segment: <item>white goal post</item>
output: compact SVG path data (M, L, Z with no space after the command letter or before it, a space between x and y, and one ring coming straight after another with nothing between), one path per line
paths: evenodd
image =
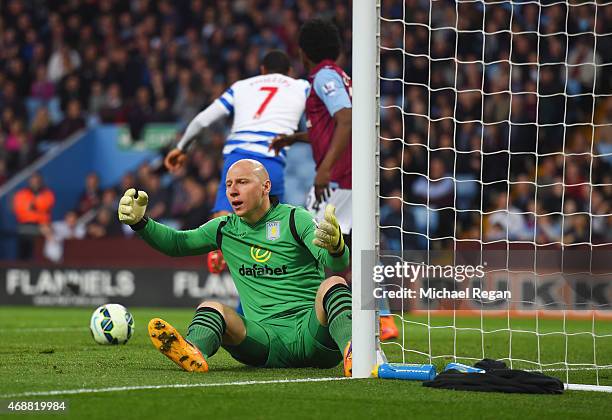
M374 251L377 226L375 215L378 197L374 181L377 177L378 166L376 158L378 141L377 124L378 77L377 48L378 17L377 0L355 0L353 4L353 73L352 164L353 229L352 234L352 317L353 378L368 378L376 362L376 313L372 310L364 310L362 306L362 296L371 295L373 284L367 273L362 273L362 251Z

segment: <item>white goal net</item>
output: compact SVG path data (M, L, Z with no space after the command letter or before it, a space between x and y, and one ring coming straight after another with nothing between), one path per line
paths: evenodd
M478 283L425 276L413 282L402 276L387 282L386 289L429 289L463 291L468 287L510 292L504 299L459 301L452 296L387 299L401 335L381 345L391 362L434 363L440 367L451 361L471 364L483 358L502 360L510 367L545 372L566 382L612 386L612 289L609 260L612 255L612 1L461 1L378 0L378 120L377 247L381 261L409 261L405 253L416 251L428 265L446 259L445 264L457 264L458 254L478 252L480 264L488 257L499 260ZM542 263L551 257L561 265ZM578 262L581 269L571 271L569 266ZM360 54L356 44L352 53Z

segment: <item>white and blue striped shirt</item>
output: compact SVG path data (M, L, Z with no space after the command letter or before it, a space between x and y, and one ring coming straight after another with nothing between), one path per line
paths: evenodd
M268 151L269 144L273 138L279 134L293 134L297 129L305 108L305 103L310 87L307 81L275 73L257 76L236 82L208 107L193 119L177 147L182 150L206 127L224 116L233 115L233 122L231 132L222 151L224 155L237 151L243 151L268 157L275 157L274 151ZM283 160L286 153L284 149L279 156Z

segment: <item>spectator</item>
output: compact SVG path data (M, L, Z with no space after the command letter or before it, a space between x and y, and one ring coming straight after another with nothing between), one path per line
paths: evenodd
M99 115L105 103L105 98L103 84L99 81L94 81L91 85L91 89L89 97L88 107L87 109L90 115Z
M137 184L138 189L144 189L147 184L148 178L152 175L153 171L151 167L148 162L144 162L137 168L136 179L136 183L131 186L130 188ZM125 190L120 193L121 196Z
M413 193L420 203L427 204L433 208L439 208L453 205L453 182L449 175L446 174L446 169L442 160L435 158L430 161L430 167L429 180L425 177L421 177L413 184Z
M80 80L77 74L71 74L66 76L59 84L59 91L61 110L65 113L67 112L68 104L74 100L78 101L82 109L84 102L84 93L81 84Z
M0 186L2 186L8 179L8 172L6 163L5 159L1 156L0 157Z
M415 231L414 223L411 212L406 211L402 198L402 193L401 189L394 189L390 194L391 198L383 201L388 205L383 206L383 213L381 213L381 219L380 223L381 229L381 234L383 238L383 245L381 249L385 249L399 251L402 249L402 238L407 233L411 233Z
M17 93L17 89L15 83L11 81L7 81L4 85L0 99L0 107L3 111L10 110L15 118L25 120L27 116L27 111L23 99Z
M203 184L213 178L218 178L218 172L216 172L216 163L214 158L202 148L196 148L191 157L191 165L194 167L190 168L190 174L191 174L197 177L197 181Z
M215 178L211 178L205 185L206 200L205 202L207 208L212 209L214 206L216 199L217 192L219 185L219 179ZM219 173L219 169L217 169L215 173Z
M513 241L522 240L528 240L533 241L533 235L530 228L526 222L525 218L521 211L512 204L508 202L508 195L504 192L499 192L495 198L491 214L486 217L485 235L485 239L490 241L503 240L509 240Z
M81 60L78 53L67 45L64 44L51 55L48 66L48 78L51 82L56 83L60 81L65 75L77 69L80 65Z
M103 100L100 106L100 118L103 123L118 123L125 122L127 119L120 86L116 83L112 83L107 89Z
M86 176L85 183L85 188L79 198L77 206L77 215L83 215L90 211L99 207L101 203L102 193L99 184L99 178L96 172L91 172Z
M519 210L524 212L528 211L529 203L533 201L534 195L534 190L531 183L530 184L529 179L526 174L522 174L518 176L516 183L512 183L511 190L512 194L511 201Z
M132 172L126 172L122 177L118 185L116 186L115 191L117 196L121 196L130 188L134 188L137 183L136 178Z
M151 106L151 102L150 93L147 87L142 86L137 89L135 101L129 109L128 114L128 122L129 122L132 139L137 140L141 138L143 128L151 119L153 113L153 109Z
M568 159L565 169L565 196L575 200L579 207L582 208L589 193L589 188L586 178L580 173L581 169L578 163Z
M106 237L118 236L122 236L122 230L117 218L116 212L110 210L105 207L101 207L96 214L95 219L87 225L86 231L87 233L87 237L95 239Z
M105 208L111 211L115 211L118 205L118 201L119 201L117 192L112 188L106 188L102 193L101 203L100 206Z
M564 223L564 227L563 244L591 243L589 216L582 214L577 214L577 215L566 217Z
M434 158L430 160L429 180L423 176L413 183L412 191L417 202L426 205L427 209L421 206L415 207L413 211L427 211L440 209L425 217L426 221L433 219L438 221L431 224L429 233L434 237L442 238L445 237L452 237L454 229L454 182L446 172L444 162L439 158ZM439 242L436 246L442 246Z
M49 101L54 96L55 92L55 85L51 81L47 79L47 72L45 66L41 64L36 68L35 75L35 79L32 85L30 95L34 98L39 100L45 102Z
M549 215L545 215L543 216L537 217L536 230L536 242L538 245L542 245L554 243L562 243L561 230L561 225L556 217Z
M607 223L608 219L612 219L609 215L611 211L610 204L610 200L605 200L603 194L595 188L592 192L591 201L593 242L598 244L605 243L608 228Z
M33 150L31 138L29 134L25 130L23 122L19 118L11 121L9 132L4 143L4 147L7 157L7 162L9 171L14 172L19 168L24 166L31 161Z
M187 200L185 212L181 218L183 222L181 229L194 229L202 224L202 220L210 214L211 208L207 206L205 188L193 179L194 178L189 177L183 180L183 186L187 194Z
M147 191L149 198L147 209L149 216L154 219L159 219L165 217L167 213L167 208L166 203L168 203L170 198L167 190L161 186L160 176L154 173L150 173L146 179L143 188L143 190Z
M201 110L204 99L199 93L200 88L189 69L183 69L179 72L177 96L172 109L173 113L178 116L180 122L187 125Z
M186 184L185 180L186 176L183 174L179 179L172 184L171 189L171 200L169 204L169 217L177 220L181 220L188 210L188 199L189 195L187 190L185 186ZM185 173L185 168L180 169Z
M55 202L55 195L49 188L45 187L42 176L36 172L28 179L28 186L21 189L16 192L13 200L13 209L18 224L17 229L19 237L18 244L18 255L19 259L29 260L32 256L34 238L40 234L40 226L49 224L51 220L51 212Z
M55 138L59 140L63 140L80 130L86 127L86 123L81 113L81 106L79 100L75 99L71 99L67 105L67 115L58 125L55 130Z
M571 51L567 59L568 64L573 65L570 68L570 79L568 85L568 93L575 94L592 92L593 86L594 77L600 78L599 69L590 63L601 64L601 59L600 55L596 53L592 45L583 38L580 38Z
M80 239L84 238L86 233L85 226L78 221L78 214L74 211L68 211L63 220L53 222L49 225L41 226L41 231L45 238L45 243L43 249L43 254L46 258L55 263L59 263L63 260L64 242L67 239Z
M161 123L172 123L176 121L176 118L171 109L170 104L168 99L164 97L161 97L156 100L154 112L150 119L150 122Z
M50 116L48 108L45 106L40 106L36 112L31 125L30 129L32 137L32 141L34 145L38 146L41 142L46 141L53 139L54 135L53 130L53 125Z

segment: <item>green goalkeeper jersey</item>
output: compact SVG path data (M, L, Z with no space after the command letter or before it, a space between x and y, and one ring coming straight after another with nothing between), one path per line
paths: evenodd
M313 245L316 225L312 215L302 208L277 203L259 221L252 225L233 214L216 218L194 230L178 231L151 220L137 233L151 246L163 253L172 256L183 256L203 254L220 248L238 291L246 319L272 324L286 325L299 313L312 308L318 287L325 277L324 266L336 272L344 270L349 264L349 252L347 247L337 255L332 255L326 250Z

